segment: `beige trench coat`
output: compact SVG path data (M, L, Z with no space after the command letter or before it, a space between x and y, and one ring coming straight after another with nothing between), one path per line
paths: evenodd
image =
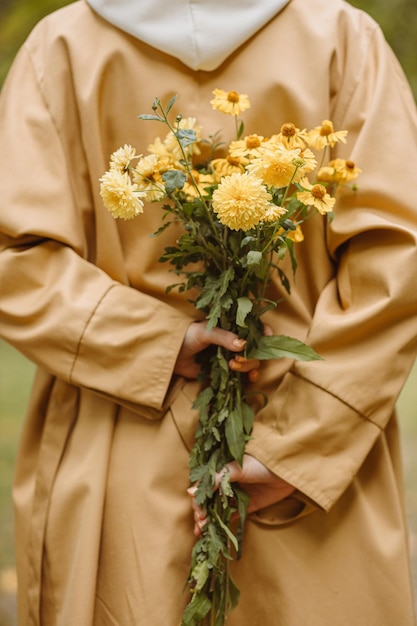
M296 497L252 516L247 525L243 558L233 569L242 601L227 623L231 626L409 626L414 623L394 404L414 359L417 330L417 212L415 204L417 118L408 87L378 28L368 17L339 0L292 0L285 10L213 72L192 72L178 61L120 32L78 1L41 22L19 54L5 86L0 108L1 172L0 333L39 366L19 451L14 493L15 499L20 626L178 626L187 595L183 592L193 540L186 462L197 418L191 407L197 384L171 377L185 330L196 314L184 296L164 291L174 278L156 259L175 234L169 230L156 240L148 236L160 225L161 211L152 205L134 222L114 221L101 204L98 180L107 167L110 152L129 142L141 153L161 131L159 124L137 120L137 114L148 112L155 95L165 102L178 92L178 110L198 118L206 136L223 127L225 141L233 138L233 119L212 111L209 102L214 87L250 94L252 106L244 115L246 131L268 136L288 121L309 128L331 118L337 129L349 129L349 145L340 145L334 156L350 157L363 169L359 191L341 196L333 223L326 228L321 218L311 220L297 249L299 267L292 293L268 320L274 331L306 339L326 360L315 364L270 363L262 369L261 383L269 396L268 406L259 412L248 451L297 488ZM282 298L282 287L275 283L270 296Z

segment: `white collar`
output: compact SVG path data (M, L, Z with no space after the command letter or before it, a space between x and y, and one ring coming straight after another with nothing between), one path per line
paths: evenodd
M225 59L276 15L291 0L86 0L92 9L109 22L147 44L181 60L185 64L194 70L211 71L220 66Z

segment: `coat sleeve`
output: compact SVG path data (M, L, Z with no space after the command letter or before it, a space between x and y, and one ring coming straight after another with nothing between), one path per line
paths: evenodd
M295 486L324 510L330 509L350 483L393 414L396 400L412 365L415 353L417 333L417 213L414 190L417 170L417 120L413 99L397 61L377 28L372 28L372 37L352 42L357 51L347 48L348 57L342 65L343 83L339 89L334 110L334 122L338 129L349 129L349 155L362 169L357 193L346 193L339 198L334 220L328 227L327 251L334 261L335 272L318 299L306 342L325 358L323 362L294 364L268 404L257 416L252 440L247 447L248 452L265 463L269 468ZM339 156L347 158L343 146Z
M157 412L162 408L171 382L173 369L190 318L167 304L127 286L90 262L92 242L87 240L86 231L94 232L94 226L88 225L93 213L86 197L81 201L74 180L72 169L79 167L78 181L89 178L81 159L78 163L63 148L60 132L43 97L38 76L27 50L22 48L3 89L0 105L0 171L2 180L0 214L0 335L41 367L68 383L88 388L111 397L118 402L147 407Z

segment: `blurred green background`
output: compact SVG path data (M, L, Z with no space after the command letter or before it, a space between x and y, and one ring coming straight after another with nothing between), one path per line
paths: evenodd
M7 344L0 341L0 626L16 626L15 595L16 584L14 566L12 507L10 494L17 443L34 372L33 365ZM388 41L402 64L417 99L417 19L416 0L351 0L352 4L370 13L380 24ZM70 3L68 0L0 0L0 86L18 49L36 22L50 12ZM416 453L417 435L417 367L415 366L401 396L398 406L402 426L407 504L410 523L410 544L416 575L416 598L417 594L417 457Z

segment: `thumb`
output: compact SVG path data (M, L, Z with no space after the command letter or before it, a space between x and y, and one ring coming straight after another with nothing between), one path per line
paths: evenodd
M206 338L207 344L214 344L225 348L229 350L234 352L238 352L242 351L245 347L247 342L243 339L239 338L235 333L217 327L213 327L215 328L209 329L205 328Z

